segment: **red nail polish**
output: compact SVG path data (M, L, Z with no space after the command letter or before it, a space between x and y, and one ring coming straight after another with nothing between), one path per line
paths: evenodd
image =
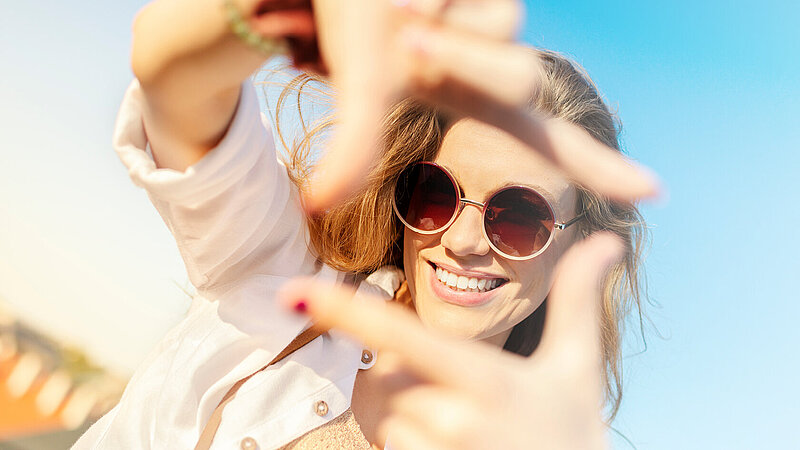
M297 312L303 313L307 311L307 304L305 300L302 300L295 304L294 309Z

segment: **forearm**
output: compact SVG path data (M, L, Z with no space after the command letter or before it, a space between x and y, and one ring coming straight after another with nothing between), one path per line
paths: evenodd
M234 114L242 81L263 64L267 56L246 45L230 31L223 0L156 0L145 7L134 20L131 62L133 71L141 86L146 100L143 120L155 161L159 167L182 170L198 161L222 139ZM252 10L257 0L235 0L243 14Z
M134 73L144 88L158 90L158 94L168 93L172 96L184 98L207 97L237 86L266 60L267 56L260 53L243 43L231 33L224 7L224 0L155 0L141 10L134 20L131 62ZM244 15L255 7L257 0L234 0Z

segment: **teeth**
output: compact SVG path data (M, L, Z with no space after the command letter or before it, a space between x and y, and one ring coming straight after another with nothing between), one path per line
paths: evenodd
M442 268L436 267L436 276L439 281L454 289L475 292L484 292L498 287L501 283L501 279L492 279L472 277L460 276L448 272Z
M448 278L447 276L446 284L451 287L455 287L457 283L458 277L457 275L450 273L448 273Z

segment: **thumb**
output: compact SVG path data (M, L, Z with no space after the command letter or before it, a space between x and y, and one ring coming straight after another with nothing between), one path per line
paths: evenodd
M611 232L598 232L572 246L557 264L555 280L548 299L548 306L541 346L546 352L555 349L560 353L584 362L600 363L600 314L604 279L609 268L621 258L624 252L624 247L621 239Z

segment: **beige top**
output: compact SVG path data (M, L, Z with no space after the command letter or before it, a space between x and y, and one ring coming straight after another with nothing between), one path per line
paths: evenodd
M286 445L280 448L280 450L368 450L373 449L363 434L350 408L348 408L345 412L332 420L298 438Z

